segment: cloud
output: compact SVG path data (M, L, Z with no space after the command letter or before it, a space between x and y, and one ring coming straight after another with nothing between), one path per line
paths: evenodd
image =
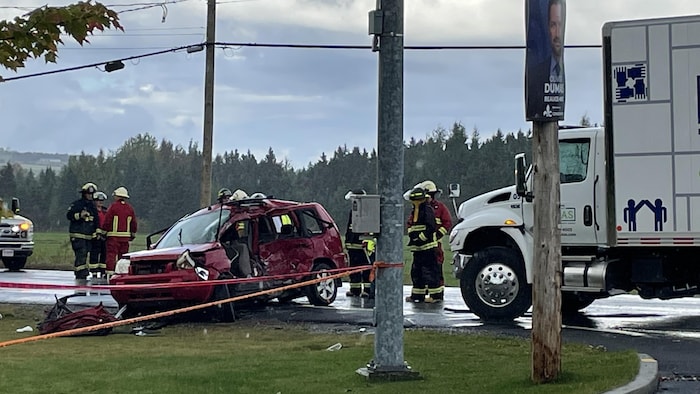
M233 47L216 51L214 152L251 150L260 160L271 146L280 160L288 158L296 168L317 161L322 151L330 154L339 146L376 148L378 73L378 54L367 50L333 50ZM123 70L107 73L93 68L3 83L0 98L4 129L13 135L12 146L16 150L73 153L117 150L126 139L144 131L182 146L202 140L205 52L187 54L183 51L128 61ZM468 128L477 127L485 139L498 129L509 132L531 127L524 119L523 88L524 50L414 51L404 52L404 137L423 138L438 126L449 128L456 121ZM217 42L306 43L370 45L371 39L367 34L368 11L375 8L376 0L260 0L217 4ZM165 23L160 23L163 13L160 7L120 14L126 33L108 32L91 37L91 44L81 48L67 39L56 65L33 59L19 74L0 69L5 77L95 63L202 42L206 20L206 1L187 1L169 5ZM405 0L405 44L410 45L519 45L524 43L524 4L515 0ZM642 8L638 0L569 0L566 39L568 44L599 44L602 24L611 20L700 13L700 2L683 0L644 3ZM567 92L566 124L576 123L586 113L593 122L602 123L602 63L600 49L566 50ZM27 11L0 9L0 17L11 17ZM44 5L46 1L22 0L27 7ZM115 0L116 5L134 3L128 0Z

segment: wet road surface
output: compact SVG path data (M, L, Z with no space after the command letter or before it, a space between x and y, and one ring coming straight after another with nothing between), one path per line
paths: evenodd
M609 350L634 349L638 352L648 354L657 359L662 380L659 393L700 393L700 298L687 298L671 300L644 300L634 295L623 295L597 301L576 316L563 318L563 341L586 343L592 346L603 346ZM444 302L440 304L404 304L404 325L408 328L428 327L438 329L483 332L524 337L530 337L531 317L529 313L509 324L486 324L468 310L462 299L458 288L447 288ZM329 307L313 307L303 297L292 303L282 304L270 303L267 307L250 311L242 311L242 318L261 318L335 325L344 329L373 329L373 300L345 297L345 288L341 288L335 302ZM23 272L0 271L0 282L65 285L73 285L73 273L68 271L27 270ZM53 304L56 297L73 294L73 290L35 290L2 288L0 292L0 303ZM69 300L71 304L94 305L100 302L116 311L117 305L106 291L83 297L74 297ZM405 297L409 295L410 287L404 286Z

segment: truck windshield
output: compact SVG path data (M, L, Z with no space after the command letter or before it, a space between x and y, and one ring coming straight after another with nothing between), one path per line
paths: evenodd
M586 179L588 166L590 146L590 139L572 139L568 140L560 140L559 148L560 152L560 182L563 184L568 183L581 182Z
M222 211L216 209L200 215L186 217L177 222L159 241L156 247L158 249L187 245L209 243L216 241L217 232L219 225L219 218L221 218L221 224L225 223L229 218L230 214L230 210L226 209Z

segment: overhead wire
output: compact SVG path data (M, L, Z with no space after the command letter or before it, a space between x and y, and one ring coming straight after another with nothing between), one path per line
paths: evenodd
M125 61L155 56L193 48L197 51L210 44L204 43L186 45L168 49L106 61L42 72L0 79L0 82L4 82L72 71L104 65L111 62ZM215 42L211 45L221 49L230 49L233 47L254 47L277 48L304 49L328 49L363 50L372 49L371 45L322 44L300 44L278 43L257 43L235 42ZM525 45L437 45L408 45L403 48L407 50L507 50L526 49ZM600 48L602 45L590 44L592 45L565 45L565 48L579 49Z

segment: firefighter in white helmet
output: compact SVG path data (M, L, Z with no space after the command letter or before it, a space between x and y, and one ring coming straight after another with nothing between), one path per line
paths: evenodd
M113 195L114 200L108 209L104 221L101 225L102 230L106 232L106 271L109 278L114 272L115 266L117 261L121 256L129 251L129 242L133 240L137 231L137 219L133 207L126 200L130 199L126 187L121 186L114 190Z
M238 201L249 198L248 194L244 191L240 189L238 189L234 191L231 197L230 196L231 201Z

